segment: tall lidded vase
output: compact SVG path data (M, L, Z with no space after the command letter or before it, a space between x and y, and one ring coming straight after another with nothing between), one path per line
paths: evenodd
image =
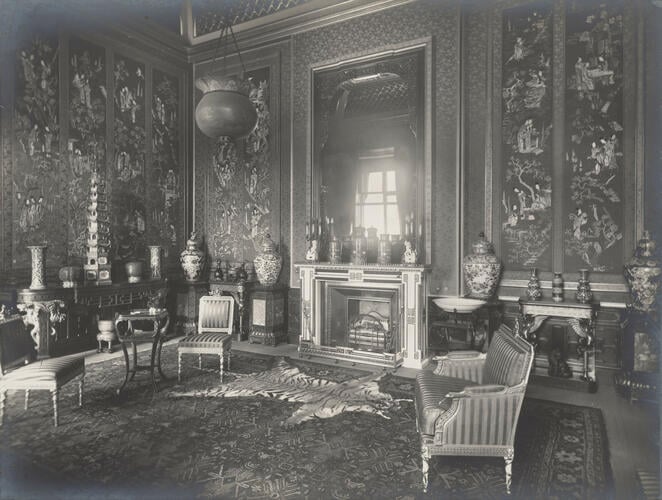
M149 251L150 273L150 278L154 280L160 280L162 277L162 272L161 267L162 263L161 258L161 250L162 250L160 245L152 245L148 247Z
M282 256L278 253L276 245L271 238L269 234L267 234L262 245L261 250L256 256L254 260L254 265L258 280L261 285L269 287L276 284L282 267Z
M655 304L660 284L662 270L659 261L655 255L655 242L650 236L649 231L644 231L643 237L638 242L633 256L624 266L624 273L629 286L632 298L632 308L640 312L649 313L655 311Z
M472 244L472 253L465 256L463 261L464 281L469 297L486 300L492 297L499 283L502 267L501 263L494 253L493 245L485 239L485 235L481 232L477 241Z
M42 245L35 245L27 247L31 252L31 280L30 289L35 290L46 289L45 278L45 251L48 246Z
M198 281L201 278L205 263L205 254L200 248L200 244L197 238L197 234L194 230L188 240L187 239L186 248L180 253L180 261L184 274L186 280L192 282Z

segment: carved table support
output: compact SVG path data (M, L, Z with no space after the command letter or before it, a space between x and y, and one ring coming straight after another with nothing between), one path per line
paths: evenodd
M67 318L65 302L58 300L51 300L42 302L18 303L17 308L24 313L23 320L26 326L32 326L31 336L35 344L35 348L40 356L48 355L49 338L57 336L57 329Z
M536 346L538 338L535 332L548 317L555 317L564 318L579 338L577 349L577 353L583 360L583 366L580 378L592 385L597 384L595 368L595 321L599 305L594 303L585 304L544 301L529 301L519 300L520 314L516 321L515 332Z

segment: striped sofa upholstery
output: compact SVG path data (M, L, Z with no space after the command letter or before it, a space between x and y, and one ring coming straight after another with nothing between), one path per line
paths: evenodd
M501 456L505 458L506 480L506 490L510 492L516 426L534 356L533 347L523 338L514 336L508 327L503 324L495 334L486 354L475 352L453 352L437 359L438 365L434 371L421 371L416 378L415 398L417 425L421 438L422 466L424 489L427 489L429 460L432 455L458 455Z
M223 358L226 353L228 357L228 371L230 367L231 338L234 316L234 299L230 296L201 296L199 306L199 315L197 332L183 338L178 344L178 380L181 380L181 370L182 354L198 354L198 367L202 370L202 354L208 354L218 355L220 359L220 378L223 379Z
M24 409L28 409L30 390L49 390L52 396L54 412L54 425L58 427L58 400L60 388L70 381L78 378L79 386L79 406L82 406L82 399L85 371L85 361L82 355L67 356L37 360L33 342L20 316L16 316L0 321L0 425L4 423L5 404L8 390L25 390L25 400Z

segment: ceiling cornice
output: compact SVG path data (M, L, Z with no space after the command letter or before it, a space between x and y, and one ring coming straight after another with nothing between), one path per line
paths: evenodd
M239 45L242 50L249 46L255 47L281 40L287 37L351 19L407 4L412 3L418 0L347 0L339 2L330 0L315 0L310 2L266 16L261 17L232 27ZM187 49L190 63L195 63L210 59L214 54L219 35L218 31L198 37L189 37L193 45Z

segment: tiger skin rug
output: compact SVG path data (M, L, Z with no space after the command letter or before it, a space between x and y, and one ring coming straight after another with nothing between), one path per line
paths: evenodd
M336 382L314 377L302 372L298 368L291 365L283 358L279 358L273 368L254 374L233 374L236 378L228 383L200 391L180 392L174 391L169 394L170 397L252 397L259 396L303 404L281 425L290 427L315 418L330 418L344 412L364 412L378 415L389 420L385 412L400 400L380 391L378 382L386 373L371 374L342 382Z

